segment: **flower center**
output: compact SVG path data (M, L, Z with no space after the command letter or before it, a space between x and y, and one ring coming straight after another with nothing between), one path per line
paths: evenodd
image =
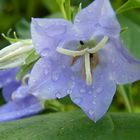
M72 56L77 59L78 57L83 56L84 56L84 61L85 59L84 63L85 67L84 66L85 70L86 80L87 85L91 85L92 83L92 66L95 67L91 64L93 63L91 62L95 60L91 59L98 51L104 47L108 40L108 36L104 36L102 40L96 45L94 45L94 43L92 41L85 43L82 41L80 41L81 47L80 45L79 49L74 51L75 50L70 50L58 47L57 47L56 51L60 53L65 55ZM73 59L73 61L74 63L75 59Z

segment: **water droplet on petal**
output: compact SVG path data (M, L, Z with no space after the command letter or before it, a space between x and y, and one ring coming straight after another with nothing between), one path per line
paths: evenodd
M72 90L75 86L75 82L72 82L71 84L71 88Z
M94 105L96 105L96 102L94 101L91 103Z
M62 65L62 68L65 69L66 67L66 65Z
M100 93L102 90L102 88L97 88L96 91L98 93Z
M40 56L47 56L50 50L51 49L46 48L45 49L44 48L40 54L42 55Z
M94 111L90 109L88 113L89 113L90 116L93 116L94 115Z
M55 96L59 99L61 98L61 93L60 92L56 92Z
M56 72L55 71L52 75L52 79L53 81L57 81L59 78L59 74Z
M11 82L11 79L5 79L7 80L4 82L9 83Z
M83 100L79 97L78 97L74 99L74 101L76 104L80 104L82 101Z
M85 93L87 91L84 89L80 89L80 93Z
M95 99L97 97L95 93L94 92L93 96Z
M93 9L88 9L87 11L88 13L92 13L93 11Z
M72 89L68 89L67 92L67 94L71 94L72 93Z
M80 19L76 18L75 21L75 22L80 23L81 22Z
M54 26L49 27L47 30L47 35L52 37L56 36L61 35L66 32L66 26L63 24L64 25L60 24L62 25L58 24L60 25L54 24Z

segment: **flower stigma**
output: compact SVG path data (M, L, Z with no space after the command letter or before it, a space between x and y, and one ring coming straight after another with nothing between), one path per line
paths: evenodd
M80 56L84 56L84 68L85 72L86 80L87 85L91 86L93 81L92 78L92 71L98 62L97 58L96 60L97 55L94 55L105 46L108 41L108 36L104 36L98 44L94 45L94 44L93 42L91 46L91 43L85 43L82 41L80 41L80 45L81 45L78 50L71 50L65 49L61 47L57 47L56 50L58 52L65 55L71 56L73 57L73 61L72 63L73 65L75 60L76 61ZM81 49L82 48L84 49Z

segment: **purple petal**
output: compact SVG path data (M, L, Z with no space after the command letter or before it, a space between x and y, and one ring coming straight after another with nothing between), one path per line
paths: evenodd
M66 38L70 36L72 36L72 30L71 32L72 25L71 23L63 19L33 19L31 25L31 27L32 39L37 52L43 57L47 55L47 56L56 57L56 48L61 40L62 39Z
M112 74L112 79L118 84L122 84L131 83L136 81L140 79L140 61L137 60L132 57L124 47L123 47L121 42L119 41L121 40L111 40L107 47L106 45L106 50L105 50L108 55L108 63L110 63L110 67Z
M115 13L110 4L109 0L95 0L95 1L90 4L90 5L79 12L76 16L74 23L75 26L86 35L87 35L91 36L97 32L98 32L98 34L106 35L111 36L119 36L120 32L120 26L116 18L116 17Z
M6 102L8 102L12 100L12 93L20 86L20 82L14 81L12 81L12 82L4 86L2 90L2 94Z
M116 90L116 86L114 82L111 78L109 66L104 60L105 60L106 56L102 50L99 54L100 60L99 64L98 64L94 70L93 75L93 85L91 86L87 86L84 80L80 79L76 83L75 87L70 95L70 96L74 103L81 107L84 111L89 117L91 119L95 121L95 122L101 118L107 111L111 103Z
M23 85L21 86L15 90L12 94L12 98L13 100L17 99L21 99L27 96L28 94L29 96L29 89L28 85Z
M71 81L72 75L73 77L71 70L70 72L69 66L65 65L66 64L71 64L69 63L65 63L65 59L58 59L58 61L54 61L49 59L42 58L36 63L31 72L31 75L29 81L29 85L31 90L30 93L34 95L39 97L40 98L49 99L60 98L65 96L68 94L69 90L72 85L72 79Z
M18 70L18 68L12 68L14 69L0 70L0 88L1 88L7 84L14 80L15 82L16 73Z
M0 122L12 120L18 119L23 117L32 115L37 113L41 111L43 108L40 101L35 97L31 95L28 96L22 99L12 101L8 103L7 104L0 107Z

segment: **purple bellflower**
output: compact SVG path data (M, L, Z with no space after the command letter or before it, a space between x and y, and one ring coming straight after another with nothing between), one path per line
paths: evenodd
M4 98L7 103L6 104L1 106L0 109L0 122L13 120L28 116L35 114L41 111L43 108L40 100L35 97L35 96L28 94L28 88L27 84L17 81L16 80L16 74L18 70L18 68L12 68L14 69L1 70L0 73L0 88L2 88L2 93Z
M87 7L82 10L77 14L73 23L70 22L63 19L33 19L32 21L31 28L32 40L36 50L41 57L38 61L34 66L31 72L31 77L29 78L29 82L30 92L34 95L40 98L46 99L50 99L61 98L67 95L69 95L74 103L78 105L88 116L92 120L96 122L98 120L106 113L110 105L116 90L116 84L124 84L136 81L136 80L140 79L140 62L129 55L126 49L124 48L120 39L120 32L121 30L115 14L110 4L109 0L96 0Z

